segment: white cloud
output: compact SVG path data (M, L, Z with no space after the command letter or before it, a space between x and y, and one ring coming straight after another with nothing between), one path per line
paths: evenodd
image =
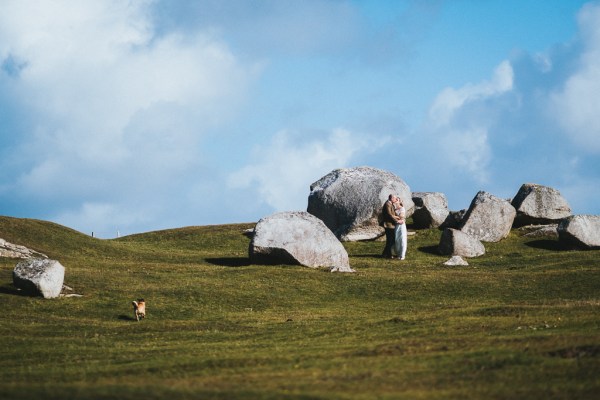
M306 209L310 185L317 180L334 169L347 166L358 152L373 151L382 145L387 139L383 138L376 140L354 134L344 129L334 129L328 136L321 138L309 139L304 134L294 135L286 131L279 131L268 146L255 148L253 163L231 174L228 181L229 186L233 188L246 188L254 186L261 200L265 202L277 211Z
M502 106L501 102L489 108L481 106L495 101L513 90L514 72L509 61L503 61L495 69L491 79L475 84L470 83L458 88L447 88L441 91L431 105L427 119L423 125L413 146L417 147L416 151L428 154L428 158L420 160L421 168L438 177L443 176L447 179L471 181L479 185L488 183L490 179L489 167L493 157L492 147L490 143L490 130L497 123L496 106Z
M23 215L52 220L89 232L112 237L116 229L128 232L200 222L218 223L252 219L267 210L305 209L310 184L335 168L367 164L400 173L415 189L450 191L471 198L477 190L508 187L511 195L522 182L532 181L571 189L570 193L582 197L586 182L596 186L600 143L600 13L598 3L584 7L579 16L580 35L572 42L535 55L514 52L510 61L501 61L488 79L441 90L429 109L428 118L416 132L406 133L406 110L400 109L389 94L399 86L382 87L380 82L397 80L398 68L370 70L365 76L358 59L373 59L369 67L402 62L423 36L419 22L434 16L437 8L421 12L413 1L393 8L397 17L384 18L388 25L367 26L378 20L362 14L364 8L348 1L262 2L226 1L0 0L0 167L6 172L0 180L0 199L3 210L12 207ZM337 71L361 79L382 73L375 85L354 85L336 77ZM384 147L376 131L401 135L402 139ZM293 134L296 126L317 126L326 131L306 136L305 129ZM383 108L393 107L391 128L379 116ZM366 138L354 129L329 129L339 125L359 127L374 134ZM246 160L249 144L258 143L247 167L238 167ZM285 114L297 104L306 105L305 113ZM260 132L274 132L282 126L290 127L267 140ZM309 95L299 85L321 82ZM248 105L244 120L234 118L241 105ZM248 95L255 81L259 86L253 104ZM313 100L322 94L339 96L335 101ZM365 115L379 115L375 122L360 118ZM374 99L367 107L356 99ZM238 208L236 195L246 200ZM262 73L272 74L262 81L258 79ZM572 203L592 204L580 198Z
M468 204L464 199L472 197L477 190L488 190L502 196L514 195L522 183L533 182L555 187L563 192L575 211L594 208L594 190L590 189L597 186L598 155L600 151L600 4L592 3L583 7L579 15L579 34L575 41L550 48L546 53L529 54L515 51L513 59L500 63L489 80L456 88L447 88L441 91L432 104L427 119L415 136L414 151L429 154L427 158L417 158L419 170L433 187L426 190L445 190L450 199L460 196L463 208ZM472 192L465 195L464 189L473 187Z
M249 72L241 67L224 44L201 34L190 38L172 34L162 37L154 37L144 7L148 2L81 2L59 1L40 11L38 18L19 18L7 13L5 18L18 21L5 29L3 44L11 49L7 53L26 64L19 76L21 92L33 109L64 129L76 131L75 135L90 137L100 135L107 150L113 150L113 145L118 145L124 129L135 115L159 103L193 107L206 119L211 120L212 113L225 111L249 77ZM25 2L16 2L16 14L39 8ZM46 6L49 2L34 2Z
M600 5L594 4L588 4L580 11L578 20L584 49L578 61L579 65L577 69L567 80L561 90L554 92L551 98L551 105L552 113L558 121L570 139L579 146L581 150L591 153L600 154Z
M491 80L482 82L478 84L468 84L458 89L450 88L444 89L435 99L429 111L429 121L433 127L439 128L450 123L454 115L463 107L472 102L485 100L485 99L499 95L511 90L513 86L514 74L512 67L508 61L503 61L495 70Z
M469 130L448 131L440 139L439 145L444 149L444 154L452 167L457 172L465 172L477 182L482 183L487 183L489 179L488 167L492 156L490 145L488 141L488 134L486 129L481 127Z
M357 37L360 18L357 7L349 1L324 1L320 0L292 1L266 0L252 1L242 0L210 1L160 1L161 23L167 26L176 22L178 29L196 30L198 26L204 26L221 33L233 42L235 47L246 54L250 53L270 57L282 55L290 56L323 55L329 56L352 44Z
M137 200L182 185L182 176L199 180L195 173L202 162L198 157L203 136L229 116L244 99L248 86L258 75L258 66L241 64L225 43L201 30L185 36L174 32L156 35L150 13L151 1L19 1L3 1L0 19L0 81L10 85L11 90L0 94L11 97L5 101L17 104L29 115L28 129L14 132L20 136L13 157L28 160L13 180L12 190L24 196L34 194L39 201L55 201L53 219L82 227L118 214L135 216L125 221L144 220L133 208ZM164 197L155 212L169 208L168 201ZM72 211L73 202L79 205L79 212ZM68 198L71 205L61 204Z

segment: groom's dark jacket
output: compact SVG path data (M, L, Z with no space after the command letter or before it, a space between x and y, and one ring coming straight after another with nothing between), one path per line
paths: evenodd
M392 229L395 228L396 222L397 224L394 208L392 203L389 199L384 204L382 209L382 213L383 227L388 229Z

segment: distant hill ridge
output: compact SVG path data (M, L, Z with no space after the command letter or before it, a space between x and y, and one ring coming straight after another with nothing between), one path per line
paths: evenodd
M0 216L0 237L8 242L24 246L37 252L45 254L51 257L59 248L61 252L79 248L85 244L85 248L93 243L94 239L84 234L72 229L52 222L34 219L19 218L4 216Z
M230 245L231 239L231 229L239 230L241 236L244 230L254 227L255 223L248 223L202 226L192 226L140 233L113 239L99 239L53 222L33 219L0 216L0 238L8 242L24 246L37 252L42 253L53 259L62 260L81 257L82 252L91 257L130 259L144 261L151 261L158 256L157 250L163 258L165 253L174 252L192 255L200 252L209 254L217 249ZM247 249L242 249L247 256Z

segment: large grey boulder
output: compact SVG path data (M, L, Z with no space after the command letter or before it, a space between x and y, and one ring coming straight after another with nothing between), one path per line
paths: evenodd
M448 228L443 231L438 248L441 254L446 255L453 255L471 258L480 256L485 254L485 247L479 240L465 233L455 229Z
M563 219L559 224L557 229L559 237L559 241L565 244L576 247L586 249L595 249L600 248L600 216L596 215L575 215Z
M419 229L436 228L440 227L445 222L449 215L448 205L446 197L443 193L435 192L416 192L412 194L412 199L415 205L415 210L413 216L412 214L414 227Z
M60 296L63 285L65 269L58 261L49 259L26 259L18 263L13 270L13 285L29 294L36 295L40 295L45 298L55 298Z
M327 226L319 219L307 212L299 211L297 212L280 212L264 218L259 221L255 227L249 250L250 261L257 264L288 264L301 265L313 268L326 267L332 271L345 272L355 272L350 268L348 254L344 247Z
M546 224L557 223L558 221L571 215L571 208L559 191L553 188L536 184L527 183L523 184L513 199L511 204L515 207L517 213L515 221L515 226L521 226L533 224Z
M463 232L470 235L479 240L486 242L497 242L508 236L514 221L516 215L516 211L509 201L499 198L483 191L479 191L473 200L463 219L460 229Z
M394 194L401 198L404 204L407 218L413 214L414 205L410 188L401 178L389 172L371 167L358 167L345 169L336 169L312 184L310 188L307 211L322 220L325 224L341 241L371 240L381 236L385 230L378 225L378 217L381 213L382 207L390 194Z

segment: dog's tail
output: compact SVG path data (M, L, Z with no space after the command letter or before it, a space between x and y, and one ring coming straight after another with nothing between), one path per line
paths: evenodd
M132 301L132 305L137 309L138 307L138 303L136 301Z

